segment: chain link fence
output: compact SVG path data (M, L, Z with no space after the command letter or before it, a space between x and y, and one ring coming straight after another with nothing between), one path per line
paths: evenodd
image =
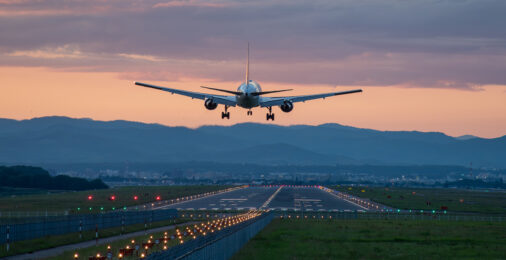
M356 211L352 212L307 212L301 211L297 212L293 211L292 212L286 211L288 212L276 212L276 217L290 219L338 219L343 220L350 219L393 220L420 220L455 221L480 221L499 222L506 221L506 216L479 215L467 214L454 214L446 213L448 214L425 212L414 212L410 213L402 212L360 212Z
M0 226L0 244L25 240L34 239L51 235L58 235L83 231L116 227L173 219L177 219L178 213L176 209L166 209L164 210L138 211L124 211L99 214L79 215L72 215L56 217L41 217L25 219L25 223L3 223Z

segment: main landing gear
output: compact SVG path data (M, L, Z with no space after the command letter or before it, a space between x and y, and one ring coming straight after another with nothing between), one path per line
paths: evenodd
M227 112L228 108L227 104L226 106L225 104L225 110L226 111L222 112L222 119L223 119L225 118L230 119L230 112Z
M272 113L272 107L268 107L269 111L270 112L266 114L266 119L267 121L271 119L273 122L275 118L274 116L274 113Z
M247 110L247 115L250 116L252 115L252 111L250 109L248 112Z

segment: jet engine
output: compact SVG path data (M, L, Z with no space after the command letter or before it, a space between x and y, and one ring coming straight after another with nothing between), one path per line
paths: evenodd
M288 101L284 101L284 104L280 105L280 109L284 112L287 113L293 110L294 107L292 102Z
M213 110L217 108L218 104L216 103L214 103L212 99L206 99L205 101L205 105L206 109L211 110Z

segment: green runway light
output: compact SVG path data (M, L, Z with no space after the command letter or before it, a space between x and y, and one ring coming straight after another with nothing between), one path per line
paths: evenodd
M112 207L112 210L115 210L115 207Z
M80 207L78 207L77 210L80 211Z
M432 210L433 215L435 212L435 210Z
M102 206L100 209L101 211L105 209L103 208Z
M397 209L397 212L400 213L400 209Z
M122 208L125 210L128 208L125 206Z
M423 210L420 210L421 213L423 213Z
M90 207L89 209L91 212L92 208L92 207Z

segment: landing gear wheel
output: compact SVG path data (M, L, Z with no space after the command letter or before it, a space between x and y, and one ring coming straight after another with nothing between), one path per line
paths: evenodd
M269 113L267 113L266 117L267 121L270 119L272 119L273 122L275 118L274 116L274 113L272 113L272 107L268 107Z
M230 112L222 112L222 116L221 114L223 120L225 118L230 119Z
M228 111L227 113L228 107L229 106L225 105L224 110L226 111L222 112L222 118L223 120L226 116L227 119L230 119L230 114Z
M252 115L252 111L250 109L248 112L247 110L247 115L250 116Z

